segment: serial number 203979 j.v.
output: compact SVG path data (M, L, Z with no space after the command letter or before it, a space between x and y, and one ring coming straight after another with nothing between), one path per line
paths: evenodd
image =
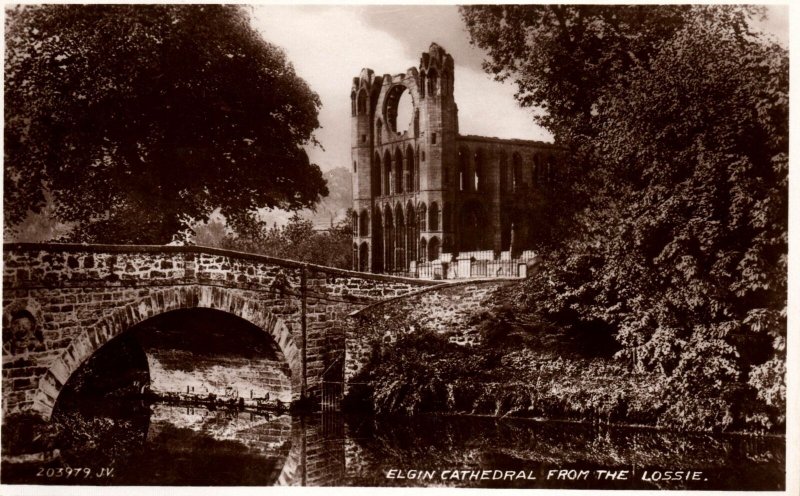
M50 468L40 467L37 473L37 477L56 478L81 478L85 479L92 478L106 478L114 476L114 468L107 467L103 467L96 470L86 467L64 467Z

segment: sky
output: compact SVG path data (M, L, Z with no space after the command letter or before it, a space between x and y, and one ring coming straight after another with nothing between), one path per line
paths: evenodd
M309 158L324 170L339 167L347 167L350 162L350 91L353 78L358 76L362 68L371 68L379 75L404 73L409 67L418 67L420 55L435 41L453 56L455 65L455 100L459 110L459 128L461 134L552 141L552 136L534 123L532 109L521 109L514 98L515 84L496 81L482 70L483 51L469 44L469 37L455 5L312 5L298 6L250 5L254 26L268 41L284 49L298 74L319 94L322 102L319 117L322 128L315 133L323 148L308 147ZM784 6L769 6L769 16L758 27L773 34L788 47L788 7Z

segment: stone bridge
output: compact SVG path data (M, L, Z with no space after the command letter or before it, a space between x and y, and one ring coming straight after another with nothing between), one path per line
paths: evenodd
M333 366L347 364L343 375L347 378L360 368L367 344L374 340L374 330L360 332L365 316L383 315L389 309L411 309L425 316L424 307L438 306L434 327L454 324L467 308L477 305L490 289L504 281L464 282L453 284L348 271L262 256L200 247L42 244L8 244L4 246L3 285L3 414L32 413L49 420L63 387L84 362L108 342L152 318L189 309L211 309L243 319L272 337L277 357L286 364L291 399L318 396L322 375ZM471 338L463 336L450 338L468 342Z
M4 246L3 285L3 414L33 410L47 420L51 414L61 390L80 365L110 340L152 317L179 309L209 308L232 314L253 324L271 336L290 371L292 400L315 394L321 374L344 354L344 321L350 313L382 299L404 295L434 282L352 272L256 255L199 247L38 244L9 244Z

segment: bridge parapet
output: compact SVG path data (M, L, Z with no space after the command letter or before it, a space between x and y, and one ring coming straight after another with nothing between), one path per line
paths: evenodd
M45 244L4 244L3 284L6 289L69 287L132 287L186 284L206 284L254 290L292 291L300 288L304 270L307 289L316 294L338 297L352 301L373 301L405 294L419 288L440 284L438 282L357 272L259 255L205 247L186 246Z

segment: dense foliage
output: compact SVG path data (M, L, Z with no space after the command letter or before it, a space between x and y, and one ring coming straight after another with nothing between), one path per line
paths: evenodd
M252 28L242 6L202 5L28 5L7 10L5 66L5 155L4 217L8 227L19 223L30 213L53 207L56 219L72 226L71 239L84 242L167 243L197 221L204 221L218 207L233 225L259 207L297 209L312 206L327 190L319 168L310 162L302 146L313 142L320 99L296 73L281 50L269 44Z
M786 49L748 31L749 20L759 10L744 6L596 6L468 6L461 11L474 42L489 51L488 70L518 83L520 104L542 106L548 113L540 120L572 154L569 177L574 209L562 211L564 222L557 248L548 251L536 274L518 295L525 309L557 323L612 333L623 347L617 355L639 373L652 374L668 407L658 421L663 425L690 428L773 427L785 421L785 359L787 278L788 56Z
M195 229L196 234L192 240L196 245L218 247L233 250L266 255L279 258L295 260L344 269L352 270L352 213L348 212L346 218L325 230L315 230L312 220L302 218L296 214L291 217L286 225L280 227L276 225L268 228L263 222L253 217L246 226L240 226L238 233L228 233L223 222L216 220Z

